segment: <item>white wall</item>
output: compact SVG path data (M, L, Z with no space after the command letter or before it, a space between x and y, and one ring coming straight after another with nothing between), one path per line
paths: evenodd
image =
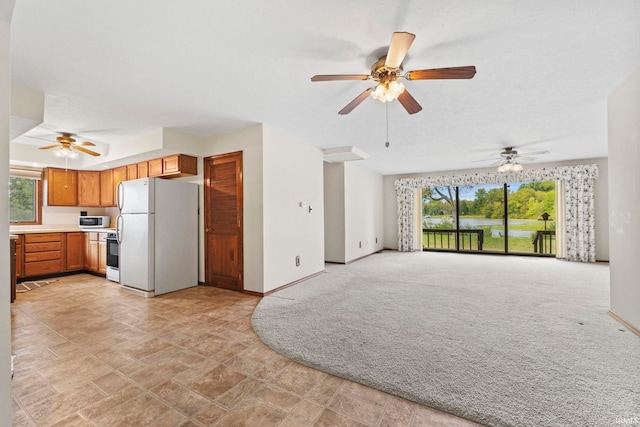
M638 277L640 277L640 265L638 257L638 242L640 238L640 175L637 171L640 161L640 68L610 94L608 101L609 157L612 166L609 171L610 250L611 254L610 271L610 297L611 311L640 331L640 287Z
M326 163L324 167L325 175L324 183L325 205L325 259L330 262L347 263L383 249L384 222L383 217L383 176L369 170L358 162L345 162L332 164Z
M383 230L384 226L383 201L383 177L378 174L367 169L358 162L345 162L344 166L345 186L345 262L349 262L383 249Z
M321 150L282 132L268 125L263 125L263 160L264 264L264 287L262 292L267 292L324 270L324 211L323 188L323 159ZM300 256L300 266L295 265L296 256Z
M1 223L0 240L5 243L0 246L0 270L3 278L0 282L0 425L7 426L11 425L12 419L10 364L11 346L10 291L9 280L10 276L9 225L9 214L8 197L0 197L0 225ZM10 23L13 9L14 1L5 1L0 8L0 160L0 179L3 189L3 194L8 194L9 182L9 146L11 103L10 68Z
M205 139L203 149L203 156L206 157L238 151L243 151L243 189L244 205L243 209L244 221L244 253L244 286L247 291L262 292L264 280L263 273L264 264L263 257L263 145L262 125L257 125L250 128L228 134L210 137ZM199 280L204 281L204 222L203 214L200 214L200 249L199 258L200 271ZM201 162L198 167L201 175L203 168ZM200 207L204 205L201 191Z
M534 168L565 166L572 166L584 164L597 164L599 171L599 177L596 181L594 188L595 197L596 237L596 259L601 262L610 260L609 249L609 228L608 193L609 188L608 167L608 158L599 158L597 159L587 159L550 163L535 164L529 167ZM397 179L410 177L454 175L494 171L494 168L483 168L485 169L463 170L426 174L394 175L384 176L384 248L397 249L397 208L396 193L394 184Z
M329 262L344 263L346 259L345 256L345 192L344 163L324 163L324 212L325 254L325 261Z

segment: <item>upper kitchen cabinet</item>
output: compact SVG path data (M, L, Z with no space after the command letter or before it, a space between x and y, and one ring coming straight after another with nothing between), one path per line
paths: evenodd
M151 177L158 177L162 175L163 173L163 161L162 157L157 159L150 160L146 163L148 163L148 176Z
M108 170L100 171L100 206L104 206L107 207L111 206L115 206L115 202L113 182L113 169Z
M168 156L163 158L155 159L148 162L150 177L171 177L171 178L190 175L197 175L197 157L180 154L176 155Z
M101 193L100 191L101 171L78 171L78 206L87 207L96 207L101 206Z
M180 154L166 157L163 158L163 176L169 176L173 177L191 175L197 175L197 158L192 156L184 155Z
M117 199L118 195L118 185L123 181L127 181L127 166L121 166L123 167L113 168L113 185L112 187L114 196L114 202L113 206L116 206L118 201Z
M149 169L148 162L144 161L146 162L143 162L137 163L137 170L138 170L137 174L137 178L147 178L149 175Z
M46 195L45 199L48 206L78 206L78 175L76 170L61 169L55 168L47 168L44 174L45 178L45 189Z
M126 179L129 180L134 180L138 178L138 164L130 164L126 166L127 170L127 175Z

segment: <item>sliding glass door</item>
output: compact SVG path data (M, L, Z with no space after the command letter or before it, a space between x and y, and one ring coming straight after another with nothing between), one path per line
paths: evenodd
M518 254L531 254L551 256L555 254L555 182L512 182L503 184L488 184L459 187L434 187L423 189L422 194L423 234L423 250L429 250Z

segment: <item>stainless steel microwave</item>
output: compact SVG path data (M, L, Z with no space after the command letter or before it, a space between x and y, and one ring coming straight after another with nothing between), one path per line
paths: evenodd
M80 228L108 228L110 224L110 216L80 216L78 219L78 224Z

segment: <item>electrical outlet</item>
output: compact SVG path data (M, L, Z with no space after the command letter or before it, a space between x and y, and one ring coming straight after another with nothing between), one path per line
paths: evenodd
M378 243L378 239L376 236L375 241L376 245Z
M300 256L298 256L300 255L296 256L295 261L295 263L297 267L300 266Z
M359 248L362 248L362 243L363 242L359 241Z

